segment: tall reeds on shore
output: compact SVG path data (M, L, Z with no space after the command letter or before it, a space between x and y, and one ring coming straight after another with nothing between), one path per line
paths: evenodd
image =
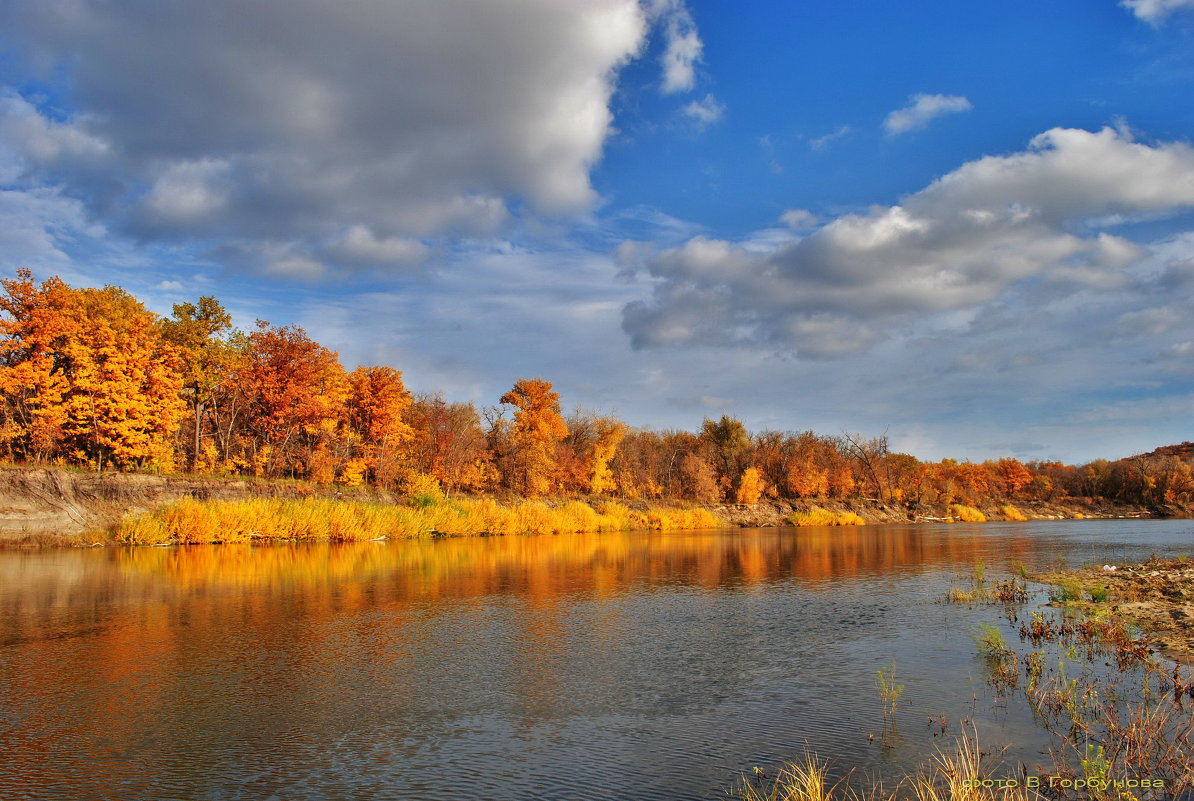
M507 506L489 499L448 501L443 499L413 506L315 498L295 499L256 498L232 501L203 501L184 499L157 510L125 517L118 525L114 537L120 543L145 545L243 542L253 540L306 540L356 541L429 536L552 534L628 530L665 530L711 528L722 526L722 521L705 509L651 508L640 512L614 502L605 502L597 508L576 500L556 506L530 501Z
M951 517L955 520L963 522L987 522L987 518L985 514L977 508L959 503L949 504L948 511Z
M816 507L809 510L795 512L787 518L790 525L799 527L812 526L858 526L865 525L866 520L856 513L851 511L841 512L836 512Z

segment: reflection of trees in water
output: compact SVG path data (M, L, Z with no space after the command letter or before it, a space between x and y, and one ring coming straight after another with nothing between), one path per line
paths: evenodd
M242 737L244 721L256 721L253 737L267 744L307 730L334 734L344 727L385 727L396 708L430 719L460 695L467 710L477 693L499 690L509 708L531 718L584 699L569 682L579 667L628 653L627 628L652 624L660 637L679 624L668 616L678 609L691 613L681 594L665 593L677 606L642 614L644 604L584 603L665 589L734 589L792 580L827 599L845 581L938 567L952 570L998 554L1031 562L1035 546L1031 536L976 536L961 528L875 526L861 529L746 530L729 532L611 533L556 536L411 540L387 543L236 545L0 554L0 641L11 644L0 677L20 726L0 735L12 772L44 770L44 753L58 754L64 766L88 767L69 781L83 795L119 785L132 797L149 797L144 760L210 746L193 738ZM643 659L661 677L677 661L740 658L734 647L708 642L720 630L698 615L679 636L685 655ZM705 692L693 677L660 690L667 703L684 704ZM608 678L609 686L589 688L618 698L631 684ZM77 761L62 753L70 741L85 744Z
M234 545L117 549L25 555L0 559L0 580L10 588L2 599L5 627L55 609L69 616L87 610L150 601L164 603L233 602L238 606L267 607L273 603L302 603L308 612L338 612L392 602L433 604L441 600L506 595L548 600L584 592L603 598L643 584L715 588L799 578L815 590L819 581L923 568L969 565L978 559L1013 558L1029 561L1036 549L1032 536L982 537L959 528L878 526L854 529L761 529L730 532L607 533L552 536L410 540L388 543Z

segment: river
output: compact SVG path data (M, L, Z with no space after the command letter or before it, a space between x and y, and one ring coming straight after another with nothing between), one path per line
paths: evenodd
M1014 638L998 607L939 603L950 586L965 585L980 561L991 581L1019 562L1031 569L1058 564L1117 563L1194 552L1192 521L1089 520L821 529L763 529L324 544L0 551L0 797L7 799L628 799L721 799L740 775L813 751L840 766L893 774L927 758L938 744L926 720L945 716L948 738L973 724L983 745L1009 745L1008 757L1033 765L1046 741L1025 707L992 696L972 635L979 622L996 623ZM874 674L894 661L903 695L893 724L885 726Z

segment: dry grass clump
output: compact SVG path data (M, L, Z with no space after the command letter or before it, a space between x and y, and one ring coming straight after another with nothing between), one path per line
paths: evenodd
M888 789L878 780L855 787L848 783L849 776L830 784L827 765L811 755L802 762L786 766L773 781L744 780L732 795L742 801L889 801L893 799L908 799L912 801L1026 801L1042 797L1014 777L1003 779L995 778L983 762L983 754L974 738L968 735L959 740L953 753L939 752L935 759L898 783L894 791Z
M722 522L712 513L704 509L683 509L656 507L649 507L646 512L647 528L661 531L687 529L701 529L718 527Z
M649 508L644 514L609 501L596 510L578 500L554 507L534 500L506 507L490 499L428 502L426 492L415 506L403 506L328 499L253 499L237 501L199 501L188 498L149 513L126 516L116 528L115 541L126 544L209 543L302 539L352 541L437 535L442 536L586 533L591 532L640 529L669 530L719 527L722 521L705 509Z
M985 594L981 588L975 587L968 589L954 586L950 588L945 599L951 603L973 603L979 600L985 599Z
M987 522L987 518L981 511L974 507L956 503L948 505L949 513L954 519L964 522Z
M853 512L835 512L816 507L808 511L794 513L788 517L788 522L794 526L858 526L865 525L865 519Z
M1029 520L1026 515L1013 505L1007 504L999 507L999 511L1005 521L1023 522Z

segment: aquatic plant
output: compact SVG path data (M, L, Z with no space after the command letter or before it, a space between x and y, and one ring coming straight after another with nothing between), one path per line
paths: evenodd
M771 782L765 782L765 773L756 767L754 772L755 780L743 782L737 794L744 801L832 801L845 780L844 778L833 784L828 783L828 763L820 760L814 755L807 755L804 761L790 764L780 770L775 780Z
M1029 621L1020 623L1019 633L1022 640L1027 638L1032 640L1034 644L1039 644L1043 641L1050 641L1057 638L1059 634L1059 628L1053 618L1048 617L1039 611L1035 610L1031 612Z
M1014 577L1009 579L996 581L993 591L992 591L994 599L1002 603L1008 604L1017 603L1023 603L1028 600L1029 594L1026 585L1019 584Z
M812 755L781 769L773 781L760 781L758 777L743 780L731 795L742 801L887 801L898 798L914 801L1027 801L1041 797L1013 773L1005 778L996 777L987 763L990 752L980 748L976 735L968 732L957 740L952 750L940 750L932 761L924 764L898 782L894 790L877 777L850 784L850 774L829 785L829 766Z
M1080 584L1074 580L1062 580L1050 590L1049 597L1050 601L1054 603L1065 604L1082 599L1082 592Z
M883 714L885 721L894 717L899 699L902 695L906 686L902 684L897 684L895 680L896 674L896 663L894 659L889 665L876 671L876 681L883 709Z
M981 651L986 655L1000 657L1010 652L1001 630L993 624L987 623L980 623L977 627L974 636L975 641Z
M976 589L972 589L968 590L960 587L951 587L948 592L946 598L950 603L972 603L980 599L982 596L981 592Z

